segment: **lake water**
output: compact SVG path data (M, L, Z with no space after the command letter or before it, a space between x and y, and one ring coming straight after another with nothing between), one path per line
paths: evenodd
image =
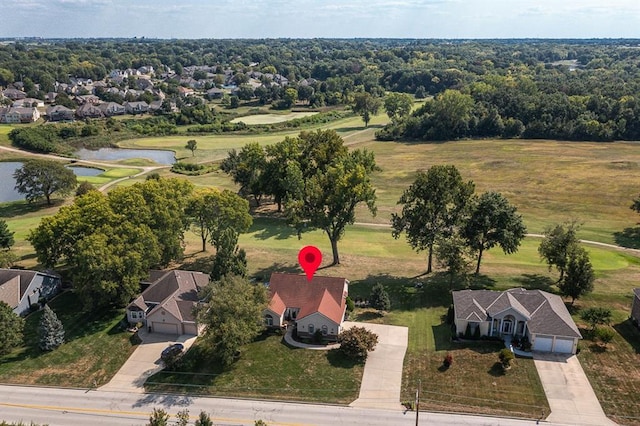
M0 202L15 201L24 199L24 195L20 194L14 189L15 185L15 179L12 177L15 171L22 167L22 162L0 162L0 179L3 183L0 187Z
M87 160L103 160L101 161L116 160L131 159L135 158L140 159L148 159L163 165L170 165L175 163L175 155L173 151L163 150L126 149L114 148L101 148L97 150L90 150L82 148L75 153L80 159Z
M19 193L14 189L15 185L15 180L13 177L14 172L23 166L23 162L0 162L0 181L4 183L0 185L0 202L4 202L24 200L24 195ZM95 176L103 173L103 170L93 168L78 166L67 166L78 176Z
M92 176L96 176L104 172L104 170L90 167L78 166L65 166L69 169L73 171L76 176L81 176L85 177Z

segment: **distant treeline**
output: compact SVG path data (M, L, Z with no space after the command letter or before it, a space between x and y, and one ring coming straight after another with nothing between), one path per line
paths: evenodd
M409 118L400 119L379 133L381 138L446 139L464 137L525 137L588 140L638 139L640 116L638 98L640 91L640 40L502 40L316 39L310 40L272 39L268 40L84 40L20 41L0 46L0 87L21 80L29 97L53 90L56 81L66 82L72 77L103 79L111 70L153 66L157 78L170 70L178 75L187 75L187 67L209 65L218 76L230 72L238 75L237 81L246 81L246 76L253 71L276 73L287 78L299 97L313 105L349 104L354 93L365 91L379 97L390 91L413 94L418 98L435 97ZM170 123L217 127L217 122L204 108L181 112ZM254 95L261 101L278 103L286 99L286 89L271 86L278 94L265 89ZM176 82L158 86L170 94Z

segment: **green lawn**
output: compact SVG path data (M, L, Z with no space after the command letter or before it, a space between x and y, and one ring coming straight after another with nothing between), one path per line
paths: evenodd
M136 347L133 335L120 331L119 322L123 319L124 310L108 311L101 314L83 312L79 310L80 303L74 293L66 291L49 304L63 324L66 334L66 343L52 352L42 352L38 347L37 327L42 312L35 313L28 316L25 329L25 345L0 359L0 382L7 383L60 386L65 387L89 387L105 384L119 369Z
M198 394L307 401L348 404L357 398L363 371L363 364L347 360L335 350L329 351L314 351L288 347L282 340L281 335L265 335L241 349L241 358L226 370L214 362L200 341L185 355L182 367L175 372L161 372L149 378L145 387L147 391L193 392Z

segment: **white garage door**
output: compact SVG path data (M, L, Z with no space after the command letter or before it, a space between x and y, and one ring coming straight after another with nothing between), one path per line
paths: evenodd
M552 349L553 339L551 336L543 336L537 335L533 346L533 350L538 351L551 352Z
M197 329L195 324L184 324L184 333L187 334L197 335Z
M169 334L178 335L178 328L177 324L167 323L156 322L152 322L152 332L154 333Z
M572 353L573 351L573 339L566 339L556 338L556 340L554 348L554 352L563 353Z

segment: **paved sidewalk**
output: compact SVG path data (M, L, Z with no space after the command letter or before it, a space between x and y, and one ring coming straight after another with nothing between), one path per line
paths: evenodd
M408 328L404 327L365 323L344 322L345 329L355 326L364 327L378 335L378 343L374 351L370 352L366 361L359 396L350 406L361 408L372 408L398 410L404 410L400 402L400 397L402 380L403 362L408 343Z
M589 425L599 426L617 425L606 417L594 392L576 356L535 352L533 359L551 409L551 413L545 421L562 424L584 426Z
M138 336L141 338L142 342L111 380L99 389L106 391L120 391L144 393L144 384L148 377L156 373L164 368L160 359L161 351L171 344L176 343L183 343L185 347L185 351L189 349L196 339L196 336L190 335L173 336L164 334L154 333L149 334L144 328L138 331Z

